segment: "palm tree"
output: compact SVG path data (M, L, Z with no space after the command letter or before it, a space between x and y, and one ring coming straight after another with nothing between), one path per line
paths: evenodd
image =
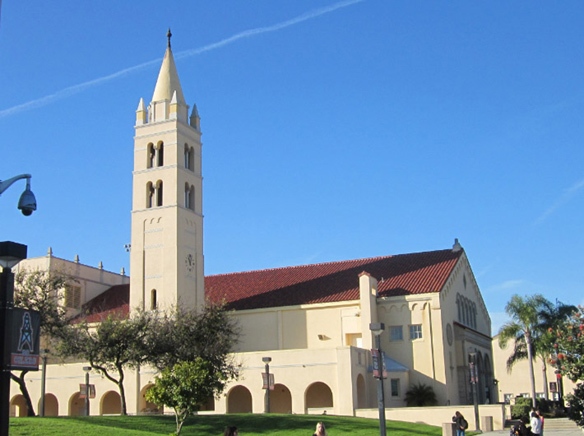
M506 313L511 319L500 328L499 333L499 343L502 348L505 348L510 340L514 340L514 351L507 361L507 370L510 372L514 364L519 360L526 358L528 359L529 373L531 388L532 406L536 408L536 398L534 369L533 365L535 353L534 343L539 339L541 331L539 327L541 323L540 316L541 311L551 303L539 294L531 296L522 297L518 295L513 295L505 308Z
M536 353L542 360L543 364L542 368L543 372L544 392L545 398L548 398L547 360L554 356L555 350L554 346L556 339L554 332L559 328L561 324L567 320L572 314L578 310L576 306L564 304L557 300L555 305L548 301L539 313L540 323L537 328L541 333L540 339L536 348Z

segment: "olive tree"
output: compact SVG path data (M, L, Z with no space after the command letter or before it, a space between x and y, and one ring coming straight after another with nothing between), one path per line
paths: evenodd
M155 383L146 393L146 399L156 404L163 404L173 409L176 422L176 435L180 435L181 430L186 419L199 410L201 404L210 397L216 396L223 391L227 380L224 375L215 371L212 363L197 356L194 360L181 362L165 369L155 378Z
M153 317L148 312L136 312L132 317L125 317L117 313L109 314L96 323L81 322L70 327L65 339L60 343L59 350L61 355L87 360L92 368L117 385L121 400L121 414L126 416L127 410L124 383L126 370L135 369L145 361L151 351L146 340L153 325Z

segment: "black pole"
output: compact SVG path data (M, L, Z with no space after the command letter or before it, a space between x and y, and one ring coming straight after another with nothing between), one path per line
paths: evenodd
M90 412L89 407L89 371L86 371L85 380L85 416L89 416Z
M265 397L265 408L264 406L265 413L270 413L270 381L269 364L270 363L266 362L265 367L266 376L267 380L266 390Z
M1 361L0 388L0 436L9 436L10 392L10 384L11 380L9 359L10 351L10 336L9 334L10 328L9 324L13 307L14 281L14 275L9 267L3 267L0 277L0 312L2 316L0 324L0 357Z
M473 400L476 431L481 432L480 423L478 400L478 371L476 359L476 353L471 353L469 356L469 360L471 383L471 393Z
M383 356L380 343L381 344L380 335L375 335L376 341L376 346L380 362L379 363L378 393L378 407L379 411L380 431L380 436L386 436L386 426L385 407L384 388L383 379L384 363Z
M49 350L44 350L43 354L42 355L42 369L41 388L40 411L40 416L43 417L45 416L45 398L46 376L46 370L47 358L47 354Z

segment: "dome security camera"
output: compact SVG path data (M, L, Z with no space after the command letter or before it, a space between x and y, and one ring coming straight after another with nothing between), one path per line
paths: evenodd
M19 201L18 205L18 209L21 210L22 214L26 216L30 216L37 208L37 204L36 199L34 195L31 190L27 186L27 188L22 194Z

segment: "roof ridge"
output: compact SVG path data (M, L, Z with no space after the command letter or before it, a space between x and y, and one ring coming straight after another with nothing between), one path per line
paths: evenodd
M373 261L381 259L395 257L395 255L386 255L384 256L367 257L363 258L344 260L330 261L317 263L287 266L267 268L255 270L242 271L238 272L221 273L217 274L205 275L205 277L215 277L226 276L235 274L239 275L263 272L282 270L286 270L318 266L323 266L350 262Z
M239 271L215 274L205 275L205 277L218 277L231 275L235 274L239 275L280 270L285 270L318 266L323 266L335 264L351 262L372 261L389 258L396 257L421 254L442 252L453 251L449 248L444 249L433 250L396 254L368 257L353 259L330 261L308 264L296 265L277 267L259 269L255 270Z

